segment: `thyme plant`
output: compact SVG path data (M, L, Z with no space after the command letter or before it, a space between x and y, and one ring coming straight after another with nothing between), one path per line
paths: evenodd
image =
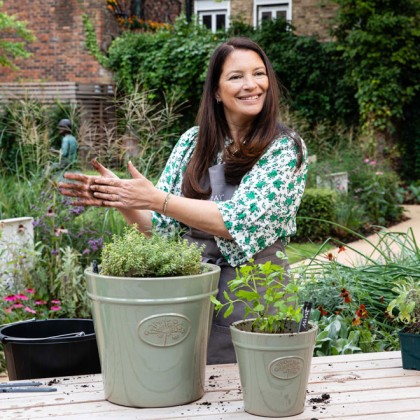
M123 277L151 277L182 276L198 274L201 272L201 256L203 249L196 244L191 244L179 237L165 237L155 233L148 237L138 231L135 225L130 227L126 227L122 236L114 235L112 242L105 245L102 251L102 255L101 274L105 275Z

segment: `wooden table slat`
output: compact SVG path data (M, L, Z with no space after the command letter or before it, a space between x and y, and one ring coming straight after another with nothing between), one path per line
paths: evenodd
M365 420L409 420L420 419L420 372L416 371L403 370L401 366L401 357L399 352L362 354L317 358L313 359L304 414L289 418L297 420L324 419ZM12 394L0 393L0 419L38 419L56 417L60 419L94 419L187 420L239 420L256 419L257 417L244 412L237 364L225 365L207 366L206 373L205 395L202 399L184 406L159 408L155 409L124 407L105 401L101 375L92 375L58 378L53 386L57 388L57 392L50 393ZM319 398L323 394L328 394L330 398L324 403L312 403L311 398ZM45 385L53 378L40 379Z

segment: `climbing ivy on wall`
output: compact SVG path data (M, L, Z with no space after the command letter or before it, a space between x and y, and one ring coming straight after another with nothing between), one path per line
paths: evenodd
M14 16L11 16L3 12L0 12L0 67L15 67L14 61L18 58L28 58L31 54L27 47L27 43L35 40L35 38L31 31L27 27L26 22L20 21ZM3 6L3 1L0 0L0 10Z

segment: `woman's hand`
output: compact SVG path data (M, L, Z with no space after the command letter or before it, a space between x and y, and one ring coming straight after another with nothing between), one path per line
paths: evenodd
M160 202L162 193L154 187L153 183L145 177L129 162L128 169L133 179L124 179L105 177L95 177L89 187L94 199L101 202L104 206L122 209L150 210L154 210L158 202Z
M112 171L106 168L94 159L91 162L93 167L99 172L100 176L91 176L75 173L65 173L64 178L74 181L70 183L60 182L58 185L60 193L66 196L72 197L76 197L77 201L73 201L72 205L79 206L104 206L102 200L94 197L90 187L94 183L96 179L100 179L101 177L113 179L120 179Z

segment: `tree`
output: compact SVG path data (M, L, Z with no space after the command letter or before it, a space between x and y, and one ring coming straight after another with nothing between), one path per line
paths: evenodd
M420 67L420 39L419 22L420 2L416 0L339 0L332 0L339 5L336 26L333 32L338 42L338 48L342 50L348 66L347 75L356 88L356 96L365 133L374 141L373 148L382 155L394 147L396 128L404 118L404 108L413 102L420 89L419 71Z
M15 68L13 61L18 58L28 58L31 54L26 47L26 43L34 40L35 38L31 31L27 27L25 22L20 21L14 16L10 16L5 13L0 13L0 67L10 67ZM3 8L3 1L0 0L0 8Z

